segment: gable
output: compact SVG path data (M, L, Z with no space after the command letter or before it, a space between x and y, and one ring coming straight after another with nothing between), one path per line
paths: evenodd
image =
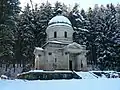
M82 49L84 48L80 45L74 42L74 43L67 45L67 48L70 49Z
M74 45L70 45L66 48L74 49L78 49L80 48Z

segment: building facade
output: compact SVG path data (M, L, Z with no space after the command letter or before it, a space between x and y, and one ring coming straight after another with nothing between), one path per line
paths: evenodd
M74 42L73 41L73 35L74 31L72 27L71 22L66 17L61 15L58 15L54 17L49 21L48 26L46 30L47 36L47 43L45 44L41 47L36 47L34 51L35 59L35 69L46 70L73 70L78 71L83 70L87 70L87 66L86 55L86 47L84 45L80 45Z

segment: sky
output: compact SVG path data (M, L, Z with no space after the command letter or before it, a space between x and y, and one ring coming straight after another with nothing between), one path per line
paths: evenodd
M70 5L71 7L74 6L75 3L81 4L80 5L81 10L83 8L85 10L86 10L90 7L92 7L93 8L95 4L101 5L101 4L105 5L109 3L114 3L112 4L117 5L120 1L120 0L32 0L33 4L37 4L35 3L39 4L43 2L46 2L47 1L54 5L55 2L57 1L67 4L65 5ZM20 0L21 4L21 7L25 8L23 7L28 3L30 3L30 0Z

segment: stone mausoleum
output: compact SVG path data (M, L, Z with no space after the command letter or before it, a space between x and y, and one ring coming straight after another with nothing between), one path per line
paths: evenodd
M46 30L47 36L47 42L41 47L36 47L34 51L35 59L35 69L44 70L73 70L78 71L83 70L87 70L87 66L86 55L86 47L84 45L80 45L74 42L73 41L73 35L74 31L72 27L71 23L68 19L68 18L60 14L54 17L49 21L48 26Z

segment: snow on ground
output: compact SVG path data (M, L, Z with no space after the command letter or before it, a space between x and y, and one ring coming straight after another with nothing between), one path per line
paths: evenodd
M64 89L71 90L120 90L120 79L81 79L77 80L51 80L45 81L47 80L39 81L40 80L36 81L32 81L16 80L0 80L0 90L66 90Z
M87 72L76 72L76 74L80 76L81 77L83 78L81 79L94 79L98 77L93 76L91 73Z

